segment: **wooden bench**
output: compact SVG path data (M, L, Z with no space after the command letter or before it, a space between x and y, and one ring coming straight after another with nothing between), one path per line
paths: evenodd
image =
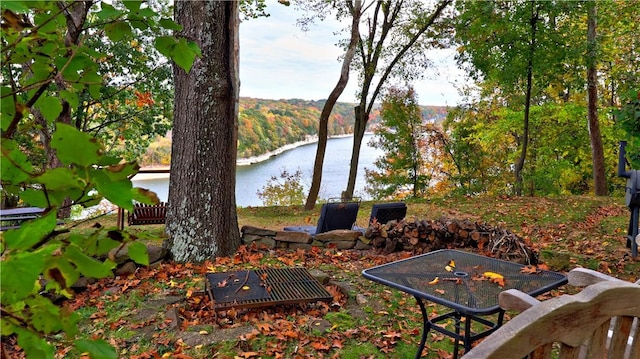
M167 204L166 202L161 202L154 205L150 205L139 203L135 203L133 212L129 212L128 217L128 223L131 227L131 225L165 224Z
M545 358L581 358L640 359L640 280L636 284L619 280L594 271L580 268L572 270L568 275L569 285L586 286L580 293L573 295L564 295L541 302L516 290L509 290L499 294L500 304L504 309L525 310L485 339L465 355L462 359Z

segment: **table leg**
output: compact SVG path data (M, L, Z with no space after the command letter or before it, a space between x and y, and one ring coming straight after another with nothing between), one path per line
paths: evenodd
M415 297L415 298L418 303L422 313L423 319L423 331L419 347L415 357L415 359L419 359L424 348L426 344L426 338L431 326L425 306L421 298Z

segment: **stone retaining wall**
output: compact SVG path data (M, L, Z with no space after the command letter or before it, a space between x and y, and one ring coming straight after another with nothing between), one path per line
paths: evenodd
M242 244L249 245L254 243L259 247L265 247L269 249L310 249L313 247L322 247L342 249L352 249L365 250L371 248L371 241L365 238L361 231L345 230L335 230L322 233L313 236L304 232L278 231L249 226L242 226L241 231Z

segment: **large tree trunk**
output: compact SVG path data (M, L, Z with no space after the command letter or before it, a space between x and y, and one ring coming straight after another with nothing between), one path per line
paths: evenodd
M166 229L169 236L165 243L175 261L200 261L233 254L241 243L235 203L235 181L239 84L238 69L238 1L176 1L175 6L175 19L184 27L180 35L197 42L202 52L202 57L196 59L190 72L186 72L174 64L175 102L170 185Z
M588 21L587 40L588 44L587 63L588 112L588 121L590 138L592 153L594 188L595 195L600 196L607 196L607 191L605 172L603 146L597 112L597 70L596 66L597 60L597 41L596 37L597 17L597 10L595 2L588 2Z
M332 109L348 83L349 75L350 65L355 54L356 46L360 37L359 30L359 26L362 4L360 0L356 0L353 4L348 4L352 16L351 35L350 42L346 51L341 70L341 74L338 82L330 94L324 106L319 120L318 143L314 165L314 169L310 191L304 209L309 210L313 209L317 200L321 184L323 164L326 148L328 132L328 122Z

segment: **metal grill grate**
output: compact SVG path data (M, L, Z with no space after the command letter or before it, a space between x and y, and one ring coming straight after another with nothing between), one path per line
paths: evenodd
M270 306L280 304L296 304L320 301L332 301L332 295L304 268L291 268L261 269L228 273L208 273L205 283L207 291L212 301L214 311L231 308L249 308ZM233 284L227 281L224 290L220 290L221 279L234 278ZM243 285L249 287L246 291L242 289ZM259 278L258 282L254 278Z

